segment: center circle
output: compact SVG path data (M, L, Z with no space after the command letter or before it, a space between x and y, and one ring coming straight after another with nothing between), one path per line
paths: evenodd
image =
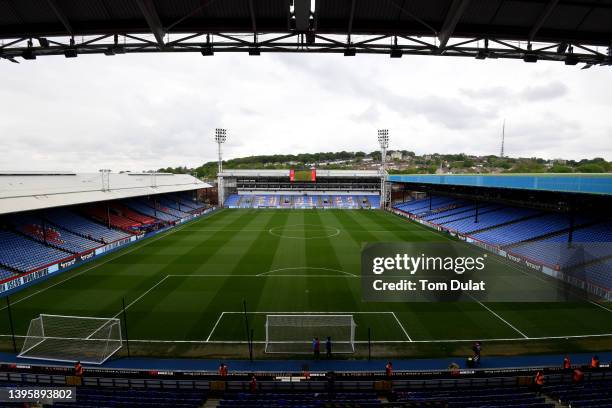
M270 228L268 232L272 235L282 238L295 239L303 239L301 240L324 238L334 237L340 234L340 230L338 228L316 224L290 224L292 225L279 226Z

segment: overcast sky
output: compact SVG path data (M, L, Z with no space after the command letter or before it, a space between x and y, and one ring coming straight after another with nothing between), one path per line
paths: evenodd
M432 57L406 57L397 60L382 56L300 55L263 54L258 58L239 53L203 57L199 54L153 54L149 55L83 56L69 60L57 56L14 64L0 60L0 170L57 170L96 171L100 168L137 171L177 165L195 166L215 158L214 127L228 128L225 158L259 154L318 152L323 151L371 151L377 149L376 129L390 128L390 149L404 149L422 153L499 154L502 120L506 118L506 153L512 157L579 158L603 157L612 161L612 70L600 67L583 70L557 63L511 61Z

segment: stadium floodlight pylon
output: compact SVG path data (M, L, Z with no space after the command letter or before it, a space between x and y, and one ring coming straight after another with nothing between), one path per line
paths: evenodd
M380 190L380 207L384 209L387 207L390 202L390 196L388 200L387 187L387 180L386 161L387 151L389 144L389 129L378 129L378 139L381 149L381 158L380 175L381 179Z
M325 353L325 344L327 337L332 337L332 353L355 353L355 331L356 325L352 314L268 314L266 318L265 330L266 332L265 353L309 354L313 353L312 343L314 338L319 338L321 345L321 352Z
M217 185L218 193L218 204L221 208L224 204L224 200L225 196L223 178L221 175L222 171L222 144L226 142L227 137L227 133L226 129L220 128L215 128L215 141L218 145L218 181Z
M53 361L72 362L78 361L90 364L102 364L122 347L122 340L120 320L116 318L104 318L42 314L31 320L24 343L18 357Z

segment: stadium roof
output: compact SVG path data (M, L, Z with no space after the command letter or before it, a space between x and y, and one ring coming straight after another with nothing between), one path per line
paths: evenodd
M574 174L570 175L550 174L526 174L522 175L389 175L389 180L395 182L435 185L479 187L528 190L571 193L583 193L603 195L612 195L612 174Z
M569 66L579 62L610 65L609 49L612 38L612 0L342 0L326 1L304 0L230 0L216 1L182 0L5 0L0 2L0 38L7 39L0 50L0 56L17 62L16 57L32 58L38 55L65 55L70 58L82 53L103 53L110 55L128 52L202 52L205 56L217 52L249 52L252 56L264 52L337 52L350 56L360 52L385 54L397 57L408 54L469 56L479 58L520 58L532 63L540 59L565 61ZM33 39L28 48L27 41Z
M210 185L188 175L179 175L159 173L125 173L121 174L113 173L85 173L81 174L71 173L43 172L0 172L0 214L78 204L165 193L185 191L211 187Z

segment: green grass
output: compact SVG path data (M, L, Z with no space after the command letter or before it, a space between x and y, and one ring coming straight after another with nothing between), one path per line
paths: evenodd
M495 346L496 353L547 352L562 346L577 349L612 349L612 337L524 340L521 333L530 338L598 335L612 333L612 312L592 303L496 303L484 305L474 302L452 303L365 303L361 301L360 274L360 249L365 242L444 241L450 239L419 225L381 211L317 210L223 210L137 244L17 293L11 297L15 330L18 335L25 335L30 320L41 313L107 317L118 316L121 311L121 299L125 298L132 351L162 355L244 355L244 346L224 343L245 340L244 317L240 314L245 299L256 342L263 340L265 312L334 312L353 313L357 324L356 339L367 340L367 329L371 328L379 355L433 355L463 353L466 345L437 341L482 339ZM543 280L532 273L523 275L530 287L555 286L554 282ZM502 273L515 275L523 272L500 258L497 262ZM0 333L10 333L7 312L4 308L0 320ZM193 341L189 344L147 343L138 340ZM2 344L9 346L6 335Z

